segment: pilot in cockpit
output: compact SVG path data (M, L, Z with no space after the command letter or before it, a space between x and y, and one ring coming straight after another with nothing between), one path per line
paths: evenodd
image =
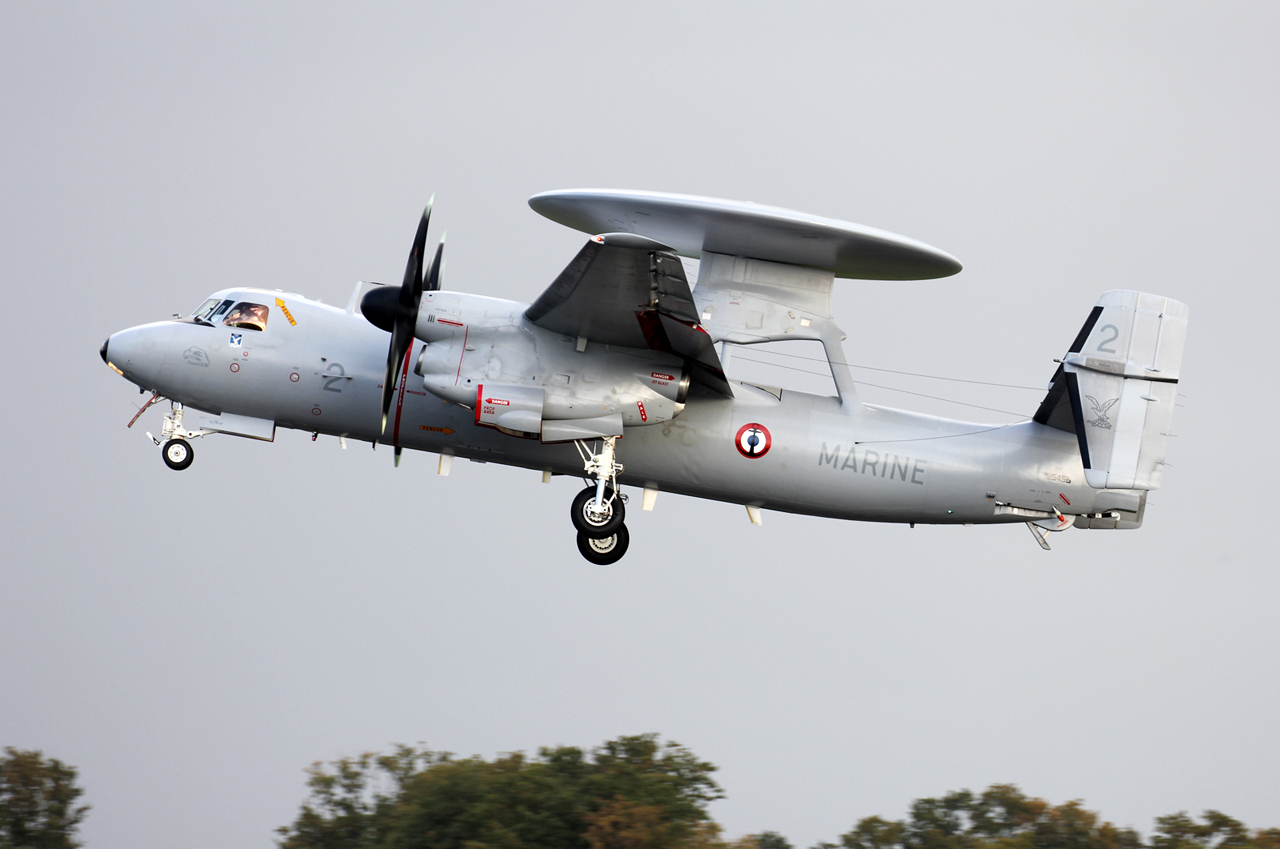
M241 302L234 307L223 321L224 325L232 327L259 330L265 330L269 311L268 306L246 302Z

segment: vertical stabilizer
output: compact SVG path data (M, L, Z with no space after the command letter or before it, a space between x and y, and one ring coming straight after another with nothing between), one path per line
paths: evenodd
M1034 418L1039 423L1077 434L1087 482L1094 488L1152 490L1160 486L1172 418L1188 317L1187 305L1167 298L1129 290L1113 290L1103 294L1059 367L1045 399Z

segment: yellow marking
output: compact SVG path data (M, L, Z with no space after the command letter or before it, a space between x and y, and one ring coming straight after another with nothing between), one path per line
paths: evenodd
M448 427L439 427L423 425L420 425L420 429L426 431L437 432L445 434L452 434L456 432Z
M291 314L285 303L282 299L276 298L276 303L291 325L295 327L297 323Z

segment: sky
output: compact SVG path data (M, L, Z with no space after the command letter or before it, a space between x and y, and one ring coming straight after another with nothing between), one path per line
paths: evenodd
M1155 815L1218 808L1256 827L1280 826L1280 618L1269 492L1277 478L1277 396L1265 386L1276 335L1270 253L1280 221L1277 5L1262 3L996 3L150 4L0 3L0 268L4 287L0 553L0 744L41 750L77 767L92 810L81 833L92 848L267 846L304 800L306 765L408 742L479 756L655 731L716 764L727 797L711 808L730 836L775 829L800 847L835 838L864 816L902 817L911 799L1006 781L1055 802L1078 798L1114 822L1149 832ZM850 361L863 366L1041 388L1101 292L1137 288L1188 302L1191 315L1168 470L1139 531L1065 531L1043 553L1024 527L884 527L773 513L755 528L741 507L669 495L629 522L632 549L616 567L594 568L578 556L566 513L577 482L465 461L438 478L434 454L410 454L393 470L390 453L283 430L273 445L223 436L197 441L193 468L174 474L140 431L160 429L159 409L125 429L142 398L99 361L98 347L112 331L194 309L212 291L237 284L280 288L344 305L356 280L399 281L420 208L434 192L433 234L448 230L444 287L531 302L585 241L527 208L532 193L576 186L672 191L772 204L898 232L956 255L966 270L939 282L836 282L835 307ZM978 421L1008 421L1033 413L1042 393L858 370L863 400ZM739 362L789 386L808 377ZM946 397L1017 414L990 413L896 390Z

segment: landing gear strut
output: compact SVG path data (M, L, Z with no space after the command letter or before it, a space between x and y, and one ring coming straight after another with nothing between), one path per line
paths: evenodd
M597 479L574 498L571 508L571 518L578 535L578 548L586 559L598 565L608 565L618 561L625 553L629 544L629 534L625 526L625 498L617 490L617 475L625 470L623 466L615 461L616 437L604 437L601 451L593 453L582 440L574 442L584 462L584 472Z
M195 431L187 431L182 425L184 409L180 402L172 401L170 413L164 416L160 439L155 438L150 432L146 434L154 443L162 448L162 458L167 466L176 471L183 471L193 463L194 453L188 440L203 436L211 432L202 429Z

